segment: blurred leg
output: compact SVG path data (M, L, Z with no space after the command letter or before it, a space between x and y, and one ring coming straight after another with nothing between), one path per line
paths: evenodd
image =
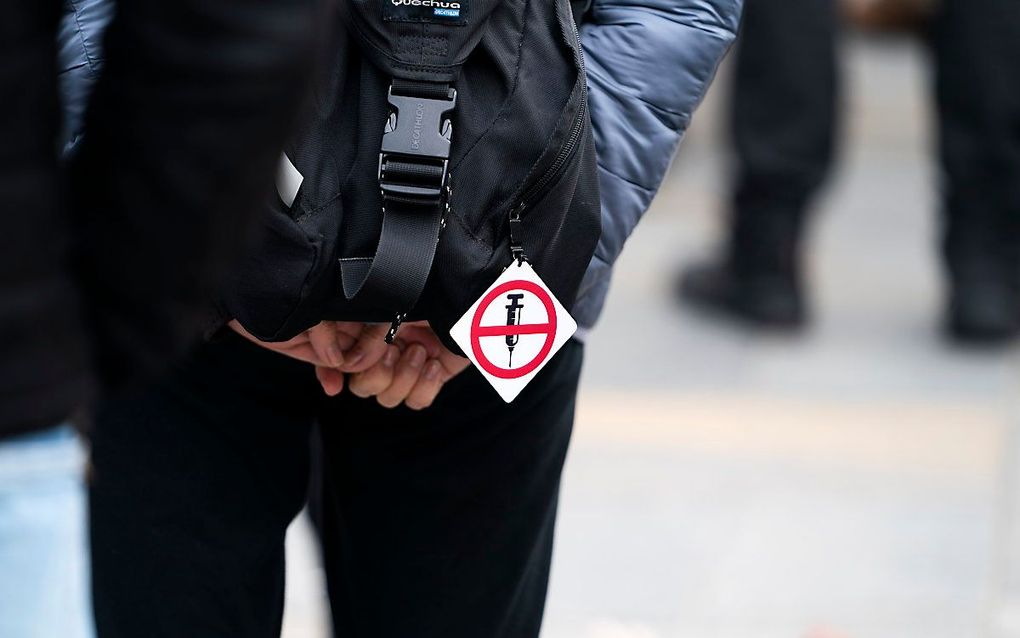
M836 3L832 0L747 0L736 64L736 81L732 102L732 129L737 158L737 170L732 207L732 259L735 264L749 263L754 268L771 267L792 271L806 208L831 167L834 141L837 81L836 44L837 26Z
M735 85L731 103L731 125L737 160L728 243L722 260L692 269L682 282L682 294L694 302L750 320L759 325L794 328L803 322L805 313L799 285L799 245L808 205L831 167L836 124L837 63L836 58L837 17L835 0L747 0L742 28L736 54Z
M3 339L0 373L4 433L56 425L66 419L75 407L86 400L89 375L88 340L81 314L82 307L71 269L70 225L64 202L57 144L60 120L57 86L57 35L62 3L58 0L4 2L0 11L0 205L3 229L0 233L0 333Z
M445 387L435 406L419 414L403 408L388 410L346 394L330 404L322 428L326 464L322 531L336 635L383 638L525 638L538 636L545 601L561 472L570 436L583 347L571 341L513 404L506 405L476 372L469 370Z
M61 3L54 0L5 2L0 23L0 208L5 226L0 236L0 323L4 337L3 365L5 417L12 421L4 426L55 426L34 433L0 438L0 636L7 638L90 638L93 634L89 593L83 468L85 455L77 436L69 427L55 427L66 409L83 396L81 384L85 362L66 263L66 221L60 198L56 140L59 122L56 76L56 39ZM62 356L46 358L56 351Z
M214 636L278 638L282 619L284 583L284 539L287 526L303 506L308 478L308 439L315 406L321 395L311 367L263 350L229 334L220 342L208 345L164 382L107 406L97 420L94 442L94 477L92 491L92 533L96 619L99 638Z
M77 435L69 425L0 441L0 636L7 638L90 638L94 635L89 591L85 492L84 477L85 452Z
M1010 337L1017 329L1020 318L1020 306L1017 302L1020 272L1020 5L1014 0L945 0L933 32L937 70L936 90L940 115L939 140L943 174L944 210L946 223L944 250L953 291L951 325L961 336Z

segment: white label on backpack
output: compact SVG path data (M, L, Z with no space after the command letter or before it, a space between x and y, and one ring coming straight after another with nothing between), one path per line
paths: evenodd
M276 177L276 185L278 193L282 201L288 208L292 207L303 181L303 176L296 168L286 154L282 154Z
M450 330L450 335L503 399L508 403L514 400L577 330L576 323L529 264L513 262Z

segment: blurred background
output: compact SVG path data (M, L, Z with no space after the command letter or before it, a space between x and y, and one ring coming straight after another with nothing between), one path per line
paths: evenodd
M1020 635L1013 602L1020 603L1020 537L1016 523L1020 410L1017 348L972 349L950 345L940 334L943 298L929 53L914 37L847 32L840 39L843 127L835 171L817 202L803 258L814 320L801 334L760 333L684 304L673 293L678 271L717 250L724 232L729 164L725 110L732 56L698 115L666 184L624 253L603 322L590 337L575 438L565 475L554 565L544 635L550 638L955 638ZM324 638L326 617L322 578L307 522L301 518L290 532L285 638Z

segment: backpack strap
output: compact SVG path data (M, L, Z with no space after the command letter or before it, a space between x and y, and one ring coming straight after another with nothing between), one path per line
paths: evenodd
M379 157L379 179L383 202L383 223L375 255L371 258L340 259L342 290L349 301L356 297L373 306L393 311L398 317L414 307L426 285L435 255L449 200L448 168L452 124L447 115L456 106L457 92L449 84L398 79L393 79L388 98L392 109L386 125Z

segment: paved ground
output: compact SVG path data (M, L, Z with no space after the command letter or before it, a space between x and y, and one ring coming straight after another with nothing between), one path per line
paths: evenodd
M1018 353L967 353L942 345L936 333L940 294L936 268L933 171L929 163L924 59L908 45L854 43L848 47L848 135L840 174L822 205L811 260L817 325L802 339L759 338L675 306L667 295L674 268L708 252L716 233L723 184L722 157L715 133L719 104L709 102L656 206L627 249L604 321L591 340L574 448L568 461L545 635L549 638L800 638L813 627L828 627L866 638L964 638L980 635L994 605L1002 565L1003 459L1020 412L1015 399ZM301 525L293 534L286 637L323 637L319 571Z

